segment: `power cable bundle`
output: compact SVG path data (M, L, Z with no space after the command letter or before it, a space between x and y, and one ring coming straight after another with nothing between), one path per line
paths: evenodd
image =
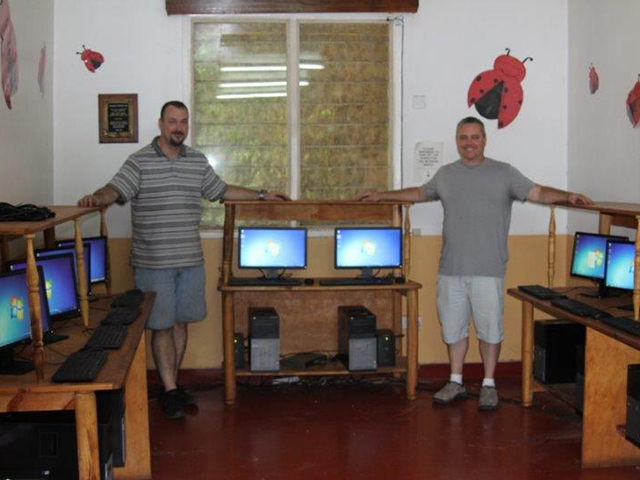
M41 221L55 216L55 213L46 207L29 204L23 204L15 206L5 202L0 202L0 221Z

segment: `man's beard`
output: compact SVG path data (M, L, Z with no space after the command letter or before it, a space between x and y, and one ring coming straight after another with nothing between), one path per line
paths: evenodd
M184 141L184 136L179 140L174 140L173 136L170 136L169 140L171 145L175 147L179 147L183 145Z

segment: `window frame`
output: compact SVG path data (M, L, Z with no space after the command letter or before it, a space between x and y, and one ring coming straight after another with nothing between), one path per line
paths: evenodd
M402 61L404 20L402 16L391 17L387 15L369 14L349 15L348 20L345 15L329 14L305 15L202 15L184 16L182 23L183 62L182 69L182 98L192 112L194 103L192 44L194 40L194 24L206 22L215 23L285 23L287 32L287 61L294 66L299 58L299 33L301 23L387 23L389 27L390 72L389 93L389 151L392 172L391 189L399 189L403 185L403 138L402 134L403 110L403 68ZM290 176L289 194L293 200L300 198L300 155L301 151L300 138L300 100L299 89L291 87L298 84L299 74L298 69L289 69L287 73L288 88L287 93L287 127L290 135L288 148ZM222 227L200 231L202 238L222 238ZM333 229L320 227L309 231L310 236L326 236L333 235ZM191 127L186 144L192 145Z

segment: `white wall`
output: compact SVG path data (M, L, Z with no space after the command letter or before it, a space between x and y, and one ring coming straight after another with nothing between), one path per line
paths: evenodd
M534 62L526 64L528 72L523 84L525 93L524 104L518 118L504 130L497 130L494 122L488 122L488 155L513 164L536 182L567 188L567 1L484 0L422 0L418 14L406 15L404 85L405 93L404 142L404 172L410 172L415 141L445 141L445 161L457 159L453 140L455 125L460 118L476 112L466 106L467 91L472 79L482 71L492 68L494 59L508 47L517 58L534 57ZM164 101L182 97L182 20L165 14L164 1L90 0L57 0L55 14L56 61L55 70L55 202L64 204L74 202L82 195L103 185L131 152L148 142L157 131L158 110ZM139 94L140 144L102 145L98 144L97 99L98 93L129 93ZM545 233L548 221L548 209L526 204L515 208L511 232L520 234ZM441 230L441 206L435 204L417 207L412 213L412 224L424 234L439 234ZM101 52L107 59L97 73L88 72L75 54L84 44ZM128 208L110 208L108 219L112 236L129 236ZM412 95L426 95L426 110L412 110ZM564 232L565 213L558 214L558 232Z
M21 203L51 204L53 199L53 187L51 179L53 170L52 95L53 31L53 2L37 0L9 0L11 16L16 35L19 80L17 93L13 98L13 107L10 111L2 97L0 97L0 200L14 204ZM46 45L48 58L45 74L45 89L43 95L40 91L37 78L42 46Z
M640 64L637 43L637 20L640 16L640 3L636 0L619 0L604 2L596 0L569 0L569 128L568 135L570 188L592 193L595 200L640 203L640 126L633 128L626 114L626 97L640 75ZM597 221L594 215L571 213L569 223L571 231L583 229L597 229ZM595 64L600 80L600 89L592 96L589 91L588 70L591 63Z

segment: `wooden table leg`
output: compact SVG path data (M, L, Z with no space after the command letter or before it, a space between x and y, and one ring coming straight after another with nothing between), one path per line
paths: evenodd
M95 393L86 391L84 392L79 392L75 394L75 410L79 476L80 480L96 480L100 478L100 468L98 434L98 425Z
M31 335L34 349L33 360L36 377L37 382L42 382L44 378L43 372L44 366L44 361L43 338L40 302L39 281L39 277L34 254L33 245L35 234L25 234L26 246L26 266L28 293L29 297Z
M136 350L127 378L124 391L125 401L126 460L124 467L114 468L115 477L129 479L146 479L151 478L151 462L147 389L145 335L143 334Z
M234 344L234 318L233 293L222 293L223 311L223 347L224 369L225 397L225 403L228 405L234 405L236 397L236 386Z
M418 304L417 289L412 289L407 294L407 383L407 396L409 400L415 400L417 397L416 392L418 361Z
M532 405L532 390L533 368L533 315L533 304L526 301L522 301L522 344L521 348L522 354L522 402L523 406L528 407Z
M75 239L76 261L76 265L78 277L78 290L82 317L84 326L89 327L89 307L87 293L88 289L87 282L86 269L84 259L84 248L81 233L79 219L75 219Z

